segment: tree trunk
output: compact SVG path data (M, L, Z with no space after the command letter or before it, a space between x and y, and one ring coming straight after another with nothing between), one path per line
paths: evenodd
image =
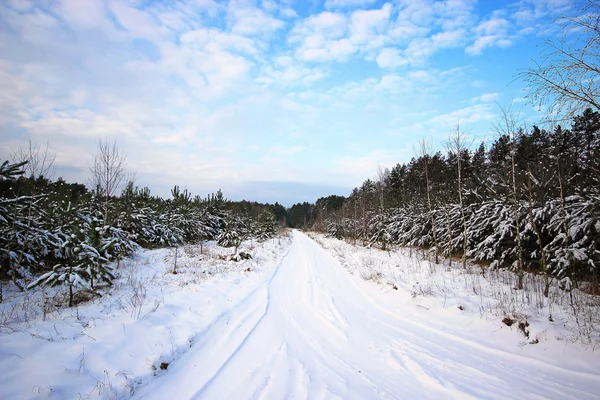
M512 180L513 204L513 209L515 221L515 227L517 246L517 255L518 259L517 274L518 279L517 288L522 291L523 287L524 270L523 265L523 256L520 229L519 206L516 177L515 144L514 133L511 139L511 158Z
M448 233L448 255L447 253L449 265L450 267L452 263L452 233L449 215L449 213L446 205L444 205L444 210L446 222Z
M542 239L540 231L535 223L533 215L533 198L531 180L531 170L532 169L528 168L527 182L529 198L529 214L530 222L536 235L538 246L540 253L540 261L542 269L544 273L544 290L543 294L547 299L549 295L549 289L550 283L546 260L545 251L544 253Z
M463 252L462 259L463 263L463 267L465 270L467 266L466 264L467 260L466 256L467 250L467 226L464 208L462 192L462 178L461 159L462 147L459 141L458 148L459 152L457 155L458 184L458 188L459 202L460 208L463 227Z
M439 250L436 232L435 221L432 209L430 193L430 188L428 176L428 166L427 157L424 157L425 163L426 188L427 192L427 201L430 217L432 228L432 234L434 242L435 250L435 263L438 264L439 262L439 255L438 250Z
M566 208L565 198L564 193L564 184L561 170L562 168L559 159L558 164L558 169L557 173L558 177L560 193L561 207L561 213L563 229L565 237L564 248L568 248L569 242L569 236Z

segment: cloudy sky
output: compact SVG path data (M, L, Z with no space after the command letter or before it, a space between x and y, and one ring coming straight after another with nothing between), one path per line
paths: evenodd
M557 34L558 27L551 22L572 7L567 0L476 1L472 0L405 0L381 2L373 0L191 1L63 0L1 0L0 5L0 159L10 158L11 152L28 142L47 143L56 156L56 176L85 183L98 139L117 140L141 186L149 186L154 194L167 196L174 183L202 195L222 188L226 197L292 204L330 194L348 194L351 188L376 175L377 168L411 160L419 138L427 138L439 149L457 122L478 141L491 137L490 128L500 105L523 101L523 85L513 79L518 70L532 66L542 39ZM527 114L535 118L535 109L526 105Z

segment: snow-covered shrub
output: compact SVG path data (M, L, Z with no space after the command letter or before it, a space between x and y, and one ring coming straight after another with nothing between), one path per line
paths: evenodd
M392 235L390 232L390 214L384 211L383 211L373 215L373 216L369 222L369 228L370 236L369 240L370 244L376 243L380 243L381 247L385 250L387 245L391 242Z
M234 247L236 253L241 242L250 237L256 231L256 227L252 220L238 213L229 213L224 221L223 229L217 238L217 244L224 247Z
M600 254L600 195L582 196L571 196L565 199L563 207L561 199L554 199L540 205L533 205L527 201L518 202L516 206L499 200L470 204L465 209L467 240L467 257L477 261L489 262L494 267L512 267L518 260L516 218L517 212L525 268L537 270L540 262L540 241L550 272L558 279L567 278L588 279L599 276ZM449 204L430 212L420 207L406 207L371 214L368 225L369 243L394 243L407 246L430 247L434 245L431 219L435 221L438 243L446 255L462 254L464 231L460 207L456 204ZM328 236L339 238L350 237L345 226L352 226L352 219L332 217L325 221ZM538 239L536 228L541 235Z
M325 228L328 236L337 238L338 239L345 237L345 233L343 224L341 220L340 220L330 219L332 220L328 220L325 224Z
M62 285L68 287L69 297L69 306L73 305L73 297L76 290L82 289L93 290L99 286L111 285L114 278L114 271L115 265L111 261L118 255L124 255L135 248L135 244L127 238L124 232L109 226L105 226L100 218L93 216L94 212L86 209L87 213L79 212L73 225L65 227L57 236L61 242L55 254L59 262L53 266L51 270L45 273L29 284L28 289L40 285L57 286Z
M559 199L548 203L544 214L551 216L549 223L544 225L542 230L547 237L551 238L550 242L545 245L544 250L547 254L549 267L554 274L560 279L567 277L580 277L587 278L591 276L598 276L600 264L600 196L595 194L590 196L571 196L565 199L563 209Z
M268 210L264 210L258 217L258 222L256 235L257 239L263 241L273 237L276 233L277 225L277 221L275 215L272 211Z

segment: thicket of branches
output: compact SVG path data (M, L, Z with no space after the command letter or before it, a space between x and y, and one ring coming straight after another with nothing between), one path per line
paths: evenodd
M518 128L510 114L504 114L498 129L499 137L486 149L482 143L476 151L469 151L460 140L460 127L453 133L446 152L429 153L423 150L407 164L398 164L390 170L380 172L377 180L367 180L346 199L332 203L330 198L324 198L306 208L306 226L326 231L331 235L382 247L392 244L429 248L437 255L477 260L499 268L510 268L518 274L520 287L524 272L543 273L547 278L546 294L552 280L557 279L567 288L585 280L594 292L599 293L598 279L600 259L600 113L589 110L574 118L570 130L557 126L552 130Z

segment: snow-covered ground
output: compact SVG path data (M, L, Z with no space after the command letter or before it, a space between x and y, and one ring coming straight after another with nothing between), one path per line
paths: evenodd
M5 302L0 305L0 399L55 398L59 399L100 398L129 398L139 386L166 372L163 368L186 352L196 341L202 339L204 331L221 315L238 306L252 293L262 287L265 277L271 274L278 262L289 249L290 235L260 243L246 241L241 248L250 250L255 258L238 262L220 260L217 256L231 254L233 250L219 247L212 243L205 244L201 255L199 246L179 247L177 254L177 274L172 274L175 253L173 249L142 250L132 259L124 262L114 287L103 297L71 309L54 307L51 298L59 292L46 289L46 296L39 290L21 293L5 289Z
M465 270L461 261L450 261L441 257L438 264L434 263L433 251L427 252L395 246L391 251L383 251L377 247L366 247L311 232L311 237L332 254L349 273L380 285L383 292L396 291L396 299L424 310L442 311L446 314L472 315L486 320L491 324L495 324L507 317L515 322L511 328L501 323L498 328L519 331L519 322L523 323L518 337L520 346L536 345L541 341L563 341L563 345L594 349L600 346L600 298L575 289L570 292L561 289L558 281L552 280L548 297L544 297L544 275L526 274L524 278L524 290L517 290L517 275L504 269L483 268L479 265L468 263Z
M132 392L135 399L162 399L325 398L329 399L442 398L596 399L600 390L600 352L541 331L533 320L529 339L515 326L505 326L498 315L475 306L484 296L462 290L444 291L430 281L414 282L408 279L419 268L431 267L411 257L355 247L342 242L318 237L327 250L301 232L294 231L291 245L272 243L255 250L255 260L224 264L201 261L175 275L165 274L173 264L171 250L145 251L126 268L131 278L124 277L111 298L98 300L73 312L22 323L22 330L0 336L0 398L76 397L128 397ZM131 307L128 293L136 293L136 289L126 289L126 281L143 281L148 295L147 307ZM228 270L203 278L203 265L220 265ZM467 279L461 275L449 270L446 279ZM398 266L390 267L382 256L398 261ZM373 258L362 252L380 252ZM485 282L469 287L485 287Z

